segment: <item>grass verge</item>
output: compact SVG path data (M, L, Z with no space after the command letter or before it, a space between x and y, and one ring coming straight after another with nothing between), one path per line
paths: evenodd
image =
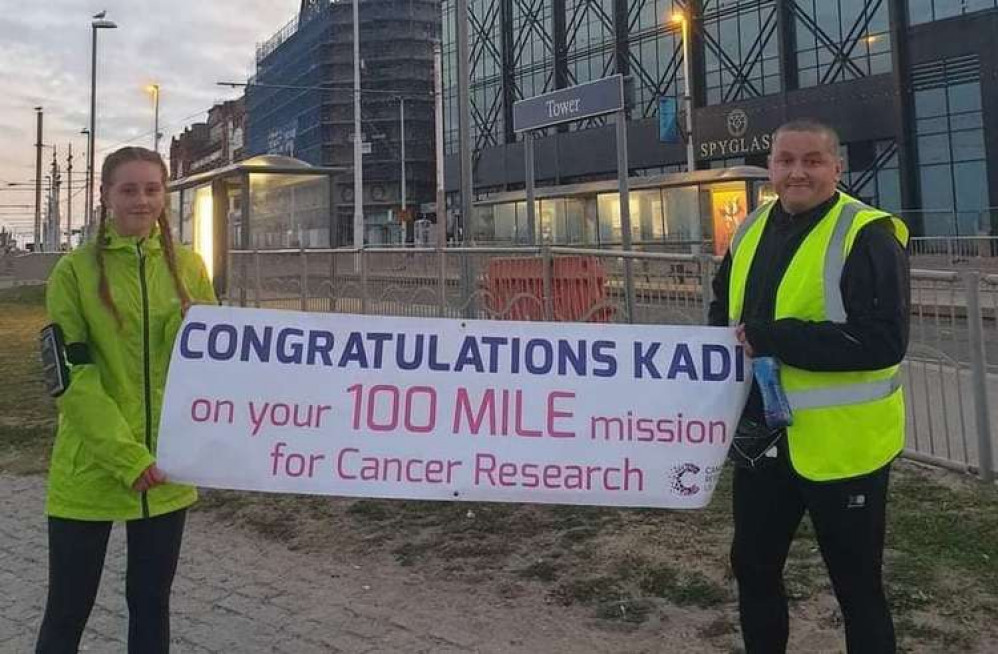
M49 450L54 436L55 420L54 404L44 391L38 357L38 333L46 321L44 306L44 286L22 286L0 290L0 472L27 474L42 472L47 468Z

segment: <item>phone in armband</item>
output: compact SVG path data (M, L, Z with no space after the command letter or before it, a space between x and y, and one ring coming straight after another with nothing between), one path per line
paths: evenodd
M43 368L43 378L49 395L56 398L62 395L67 389L70 381L65 344L62 331L58 324L52 323L41 329L40 336L40 344L41 360Z

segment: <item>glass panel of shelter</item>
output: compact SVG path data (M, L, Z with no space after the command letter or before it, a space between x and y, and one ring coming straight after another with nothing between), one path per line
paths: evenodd
M252 227L250 233L250 249L317 248L329 248L329 202L328 179L322 176L308 177L287 174L253 173L250 177L250 212Z
M699 253L703 244L712 241L718 233L722 239L714 249L721 255L735 227L760 203L773 197L772 187L765 179L751 180L736 180L704 184L632 190L629 195L632 242L636 250ZM534 244L595 247L621 247L622 231L618 192L595 192L536 200ZM479 241L501 244L529 244L526 201L512 201L476 206L476 237Z

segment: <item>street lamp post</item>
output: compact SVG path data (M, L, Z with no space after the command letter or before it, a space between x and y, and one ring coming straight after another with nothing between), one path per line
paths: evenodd
M67 180L66 209L66 252L72 250L72 183L73 159L72 142L69 146L67 165Z
M152 84L146 89L153 95L154 105L154 134L153 138L154 150L158 155L159 152L160 137L159 122L160 98L160 84Z
M354 136L353 147L354 169L354 212L353 216L354 238L354 247L362 250L365 241L363 203L363 173L361 119L360 45L359 14L359 0L353 0L353 72L354 90L353 98L354 104Z
M692 173L695 169L695 153L693 135L693 107L691 89L692 74L691 69L690 44L690 28L688 16L682 13L677 13L672 16L672 21L681 25L684 68L684 99L686 142L687 171Z
M406 142L405 119L405 96L399 96L400 108L400 125L401 165L401 188L400 192L401 198L401 208L404 214L406 210L407 185L406 178Z
M469 19L468 0L456 0L455 12L458 58L457 62L459 150L461 189L461 223L463 227L463 236L460 240L461 244L474 234L473 211L473 156L471 138L470 68L471 64L468 23ZM464 256L463 261L470 260Z
M99 29L113 29L118 27L115 22L104 19L105 11L94 16L91 24L92 32L92 40L90 116L88 158L88 163L86 203L86 232L89 233L92 228L94 216L94 178L96 131L96 101L97 33Z
M91 178L91 170L89 153L92 149L93 145L89 128L83 127L79 133L86 136L86 150L84 154L85 170L84 185L85 183L85 202L84 213L81 230L81 244L86 240L89 223L88 205L86 205L86 197L89 190L89 181Z
M35 192L34 240L33 244L34 252L41 252L41 188L43 121L43 107L35 107L37 119L36 162Z

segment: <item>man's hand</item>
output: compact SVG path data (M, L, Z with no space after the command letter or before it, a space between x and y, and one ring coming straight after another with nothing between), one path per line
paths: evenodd
M751 358L755 357L755 352L746 335L745 323L741 323L736 328L736 337L739 343L742 345L747 356Z
M145 492L154 487L167 482L167 478L164 472L154 463L145 470L141 474L132 485L133 490L140 493Z

